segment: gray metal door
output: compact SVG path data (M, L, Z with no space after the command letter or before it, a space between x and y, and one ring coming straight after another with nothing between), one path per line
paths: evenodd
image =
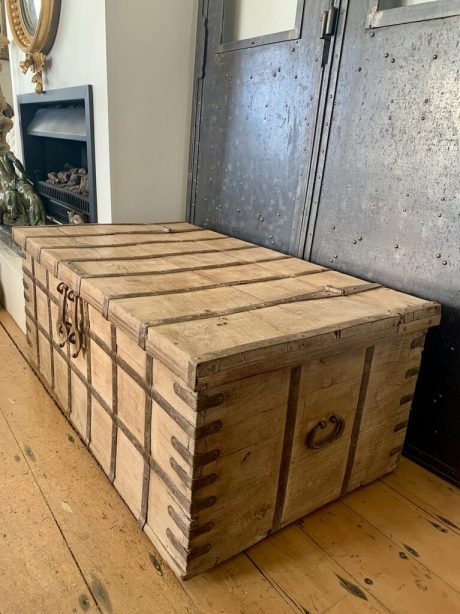
M330 133L323 133L320 147L328 152L315 189L318 194L319 207L306 220L305 258L408 292L442 302L443 324L429 333L409 427L407 453L452 479L460 483L460 291L460 131L459 98L460 54L459 48L460 0L441 0L410 6L401 1L381 0L383 10L366 0L353 0L349 5Z
M301 221L305 204L315 132L321 122L321 90L329 76L328 65L337 13L334 9L329 10L329 0L308 0L296 0L290 29L241 40L233 40L227 24L236 5L241 4L241 0L205 0L201 2L197 65L196 106L192 139L189 219L195 223L286 252L296 252L299 246ZM287 0L270 3L287 6Z

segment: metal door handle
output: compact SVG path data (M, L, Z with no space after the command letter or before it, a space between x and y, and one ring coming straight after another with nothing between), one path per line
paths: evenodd
M313 449L320 449L337 440L343 433L345 426L345 420L342 416L332 415L326 420L322 420L317 423L306 436L305 442L308 448ZM335 427L332 432L321 439L316 439L317 433L327 428L328 424L333 424Z

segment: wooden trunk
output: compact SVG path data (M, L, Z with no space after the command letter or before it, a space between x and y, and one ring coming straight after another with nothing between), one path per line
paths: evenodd
M41 378L158 550L179 576L188 578L213 566L326 503L394 469L400 458L426 330L439 322L439 305L344 275L304 261L184 223L161 225L98 225L16 228L13 237L23 249L28 338L32 362Z

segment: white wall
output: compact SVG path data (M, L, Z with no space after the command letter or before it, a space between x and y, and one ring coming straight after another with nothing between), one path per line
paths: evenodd
M140 222L184 220L185 213L195 48L197 0L130 0L128 11L124 2L107 0L106 21L109 88L108 92L111 158L111 185L113 222Z
M49 55L50 69L45 75L44 84L45 89L54 89L89 84L93 85L94 101L94 113L98 209L100 222L111 222L111 205L110 167L107 87L107 67L105 21L105 0L63 0L59 25L55 43ZM24 55L15 44L13 38L9 32L9 46L12 75L13 91L15 95L34 91L34 86L31 82L32 72L22 75L18 63L23 59ZM21 158L20 139L16 138L16 155ZM107 0L108 7L114 0Z

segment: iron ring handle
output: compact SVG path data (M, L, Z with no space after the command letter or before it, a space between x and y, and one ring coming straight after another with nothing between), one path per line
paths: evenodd
M345 426L345 420L342 416L332 415L326 420L322 420L317 423L306 436L305 442L307 447L311 449L320 449L335 441L343 434ZM317 433L327 428L328 424L336 425L333 431L328 435L321 439L316 439Z

